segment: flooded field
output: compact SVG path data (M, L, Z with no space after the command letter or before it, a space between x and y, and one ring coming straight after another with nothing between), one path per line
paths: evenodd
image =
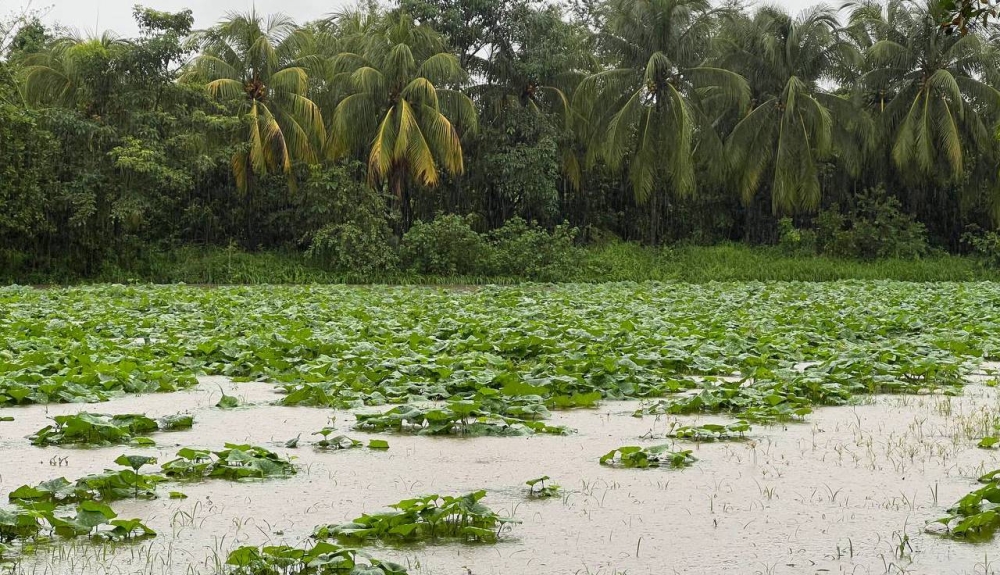
M6 339L0 350L0 388L11 398L1 410L0 447L0 498L63 476L69 481L125 467L113 463L123 453L157 458L139 473L155 475L184 448L220 451L226 443L260 446L290 460L296 472L262 479L168 478L152 487L155 497L103 497L121 518L138 518L157 535L116 542L46 534L7 541L6 570L18 574L147 574L298 573L303 567L225 565L232 552L250 546L312 547L317 526L342 524L424 494L460 495L485 489L481 503L512 523L500 528L497 541L472 543L441 538L407 542L374 538L341 544L399 564L409 573L432 575L742 573L1000 573L1000 546L987 528L978 536L956 537L935 521L981 484L976 479L1000 467L1000 452L983 440L1000 432L1000 404L993 360L996 287L838 284L833 286L627 286L538 291L445 292L412 290L276 290L244 303L245 292L190 290L81 290L58 293L0 291ZM82 413L144 414L153 420L182 413L194 416L190 429L144 433L155 445L133 437L69 443L67 423L44 446L37 433L60 416ZM697 458L683 468L632 468L599 464L600 457L623 446L662 446ZM385 413L394 405L411 410L400 428L361 423L356 414ZM388 441L388 449L317 447L325 435ZM47 383L104 395L97 404L64 403ZM134 393L128 381L188 381L167 393ZM155 358L155 371L131 366L127 377L100 366L136 360L129 356ZM525 482L545 475L558 488L550 498L530 497ZM75 360L32 370L73 345L88 349ZM30 333L29 319L44 315L50 329ZM728 434L711 426L736 423L749 429ZM313 565L307 573L349 573ZM217 356L230 337L229 361ZM88 383L87 367L105 375ZM396 570L355 571L380 575Z

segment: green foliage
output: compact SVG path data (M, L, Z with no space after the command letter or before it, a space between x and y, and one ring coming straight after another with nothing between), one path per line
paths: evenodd
M924 235L957 252L962 230L972 223L989 230L1000 221L997 125L1000 119L1000 79L990 30L966 25L994 7L988 3L969 13L964 2L858 4L844 22L826 7L792 15L779 8L714 7L703 0L588 0L571 7L535 0L405 0L390 8L376 3L300 25L282 15L234 14L204 32L192 35L193 13L135 8L137 35L77 37L47 28L35 10L2 23L0 46L0 279L25 284L92 280L221 283L574 281L706 278L708 270L663 271L661 259L636 246L598 247L595 251L624 261L581 255L568 239L607 236L659 245L666 241L774 243L776 213L801 216L835 204L845 210L823 212L816 227L817 249L836 258L927 257ZM896 263L886 273L818 259L811 274L802 261L775 263L759 274L720 265L708 269L724 278L799 279L884 275L906 279L943 277L946 271ZM454 221L399 242L414 221L429 222L438 214L474 214L479 239ZM784 227L780 240L785 256L811 253L813 233ZM870 197L881 185L902 203ZM628 269L647 256L652 269ZM939 34L942 22L964 34Z
M163 417L156 421L159 431L175 431L191 429L193 426L194 420L193 416L184 414L175 414L177 415Z
M90 500L79 503L74 516L56 515L55 510L51 508L38 507L9 510L0 508L0 543L26 542L39 539L45 534L68 538L87 536L97 540L114 541L127 541L155 537L156 533L138 519L125 520L117 519L117 514L105 504Z
M695 426L672 424L666 436L678 439L701 442L708 442L746 439L744 435L752 429L746 421L738 421L727 425L715 424L706 424Z
M642 469L654 467L660 467L681 468L690 466L697 460L690 451L672 451L672 446L668 445L645 447L633 446L621 447L611 451L600 458L599 462L603 465L627 468L637 468Z
M657 283L433 290L424 288L275 287L221 288L105 286L59 290L0 288L0 333L15 334L2 356L7 375L0 381L0 395L26 404L33 396L72 403L108 397L120 380L169 376L182 381L200 374L269 381L288 391L280 403L334 408L385 407L356 421L375 430L452 434L518 434L565 431L544 421L550 409L592 407L600 401L629 398L646 400L645 414L724 413L751 422L799 421L820 405L841 405L868 393L958 393L973 362L996 354L989 302L997 295L992 285L836 282L824 283L716 283L684 285ZM137 435L125 424L142 422L142 433L169 427L165 422L65 415L39 434L39 442L59 439L126 442ZM701 257L703 268L749 258L745 266L768 258L736 249L718 264ZM733 331L733 322L756 326L753 332ZM142 386L133 391L158 391L160 386Z
M573 245L578 230L565 224L556 227L551 233L541 228L535 222L529 223L516 217L509 220L500 228L489 233L488 237L492 247L489 265L489 275L505 277L523 277L534 280L545 281L554 281L571 275L580 264L580 251Z
M936 521L946 527L948 534L954 537L974 541L990 541L1000 527L1000 512L997 511L1000 506L1000 469L982 476L979 480L985 486L970 493L962 498L948 511L948 515Z
M429 223L417 221L403 237L400 249L401 260L404 266L419 273L445 275L475 275L487 267L489 258L489 247L484 238L472 229L473 218L469 216L464 218L450 214L442 214Z
M348 523L318 527L313 536L319 539L335 538L343 542L364 544L369 540L400 543L430 541L449 539L467 542L495 543L504 529L519 522L499 515L480 502L486 495L486 491L478 491L462 496L447 496L431 495L401 501L389 506L394 510L373 515L365 514Z
M223 409L233 409L240 406L240 402L237 397L228 395L220 389L221 396L219 400L216 404L216 407Z
M187 479L219 478L233 481L262 479L274 477L285 477L296 474L295 466L288 460L264 448L256 446L227 444L223 450L214 452L190 448L182 448L177 454L178 458L162 464L162 473L170 478Z
M356 429L371 432L379 432L416 433L422 435L502 436L521 436L539 433L565 435L573 432L564 426L550 426L542 422L495 415L483 409L482 403L468 400L449 401L446 406L440 407L423 408L412 405L401 405L383 413L357 413Z
M326 268L369 275L377 275L396 268L398 257L388 241L388 236L377 231L363 229L354 223L342 223L323 227L314 234L307 254L311 259L322 261Z
M246 191L254 180L270 173L283 173L295 186L295 162L317 162L326 134L322 111L308 96L309 75L299 58L301 49L308 41L307 33L285 15L268 17L253 10L245 13L235 13L203 35L204 50L183 78L186 82L203 83L211 95L225 104L240 120L240 129L229 133L230 142L239 142L231 159L232 172L239 189Z
M82 412L78 414L52 417L55 424L44 427L30 437L32 444L41 446L52 445L77 444L104 445L126 443L140 435L160 430L159 423L143 415L127 414L112 416ZM166 425L176 429L176 420L169 420Z
M750 15L741 14L725 22L721 36L734 45L732 49L724 51L720 59L723 67L738 72L745 78L754 94L755 104L748 113L743 114L728 136L725 150L729 159L731 173L743 202L749 205L765 184L769 184L771 211L776 214L812 213L821 205L820 163L833 153L835 137L841 132L834 129L834 119L846 127L857 110L849 103L819 89L819 81L841 61L847 61L854 56L854 47L836 30L840 25L834 10L820 5L794 16L777 7L764 7ZM857 143L844 138L836 142L847 167L857 153L853 148Z
M712 22L708 15L710 4L703 0L615 0L607 6L607 21L598 35L599 48L610 57L611 66L583 80L574 95L574 104L591 123L584 132L588 147L588 158L593 165L599 156L614 170L627 175L636 202L645 203L662 190L669 190L682 197L692 195L697 188L694 152L694 135L701 130L711 134L707 116L697 112L696 102L700 93L709 93L740 112L751 98L745 78L729 70L706 65L710 47ZM705 138L705 144L712 144L712 138Z
M386 200L373 189L362 184L352 172L358 171L358 166L352 166L350 170L339 165L322 169L315 167L311 169L310 176L302 190L304 195L317 197L315 212L316 229L305 237L309 244L306 256L326 269L370 275L382 274L395 269L398 264L398 258L394 248L392 234L385 217L387 211Z
M1000 269L1000 233L992 231L984 231L974 226L969 228L963 236L963 242L970 247L982 266L988 269Z
M0 101L0 245L0 267L20 268L15 249L26 246L52 225L47 216L50 204L53 200L55 183L55 162L59 155L59 144L51 132L41 128L36 113Z
M573 243L578 231L567 225L558 226L550 233L537 225L516 217L506 222L504 226L485 235L478 234L472 228L475 219L471 216L464 218L453 215L440 215L430 223L418 222L404 235L401 246L401 257L405 266L419 273L446 275L479 275L491 277L521 277L534 280L553 281L570 275L579 264L581 255Z
M363 442L353 439L343 435L339 435L329 438L336 430L328 427L313 434L314 435L319 435L323 438L314 444L318 447L324 449L336 450L356 448L362 448Z
M328 542L318 542L309 550L284 546L240 547L229 554L225 563L234 569L228 573L235 575L272 575L293 573L304 575L408 575L405 567L391 562L375 559L360 551L341 547Z
M552 484L546 485L545 482L550 480L550 476L542 476L542 477L526 481L525 484L529 487L528 496L532 498L548 498L560 495L561 489L560 485Z
M794 256L796 255L805 256L815 255L817 251L816 242L816 233L812 230L796 228L791 218L786 217L779 220L778 225L778 235L779 239L778 246L785 255ZM817 222L823 219L825 213L821 213L817 220Z
M156 484L166 480L163 476L156 474L141 475L133 465L133 461L138 467L155 462L155 458L127 458L123 456L115 462L128 467L129 469L111 471L85 476L72 483L63 478L42 482L35 486L23 485L11 492L8 497L11 502L33 506L42 503L62 505L87 501L102 501L107 502L125 499L156 499Z
M474 131L477 123L475 106L469 96L450 87L463 83L466 76L459 59L448 51L439 34L404 11L364 12L360 8L342 15L339 22L343 50L330 59L328 82L342 96L332 110L327 151L328 156L339 158L350 154L367 159L369 184L386 185L399 202L403 231L413 223L410 188L414 185L436 187L441 180L442 172L456 177L464 172L464 156L460 131Z
M856 196L854 205L845 215L836 204L816 217L816 243L820 253L847 258L880 259L890 258L911 259L927 255L929 250L925 227L911 215L903 213L899 201L880 187L864 191Z
M1000 10L1000 6L993 0L938 0L932 5L937 8L936 15L941 28L946 34L951 35L957 32L963 35L968 34L970 26L987 25L990 19L996 19Z
M515 217L552 221L559 213L559 194L560 172L563 150L559 149L562 140L556 127L558 120L544 115L536 104L533 94L541 95L541 89L530 87L537 81L526 78L502 78L515 84L508 87L514 94L500 93L483 86L483 97L500 99L484 111L487 115L475 140L474 155L469 167L468 185L477 191L489 213L497 213L504 219ZM508 72L508 68L502 68L501 74Z

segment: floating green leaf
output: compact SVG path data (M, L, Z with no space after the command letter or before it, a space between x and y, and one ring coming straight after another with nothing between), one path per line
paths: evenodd
M404 500L390 506L392 511L371 515L366 514L348 523L318 527L313 536L319 539L335 538L345 542L363 543L370 539L401 542L409 542L442 539L454 539L471 542L495 542L503 530L518 521L498 515L480 502L486 495L486 491L479 491L458 497L432 495Z
M672 446L666 445L649 447L629 446L613 450L601 457L599 461L602 465L630 468L668 467L677 468L688 467L697 461L690 450L682 451L673 451Z

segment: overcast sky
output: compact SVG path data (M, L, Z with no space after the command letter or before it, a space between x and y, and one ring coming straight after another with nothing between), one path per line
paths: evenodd
M344 6L354 4L355 0L32 0L32 7L45 9L47 13L46 21L50 24L58 23L84 33L91 33L110 29L124 36L134 35L137 29L131 17L132 5L139 3L159 10L174 11L189 8L193 10L196 28L205 28L214 24L228 11L246 11L255 4L259 12L284 12L300 22L311 20L337 11ZM785 6L796 12L817 2L813 0L773 0L778 4ZM9 12L18 10L29 0L0 0L0 17Z

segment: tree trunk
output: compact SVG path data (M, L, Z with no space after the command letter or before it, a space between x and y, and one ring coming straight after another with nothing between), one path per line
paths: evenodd
M399 202L401 219L397 235L401 237L411 228L413 221L413 209L409 190L406 184L406 175L404 171L398 169L393 171L390 177L390 185L395 196Z

